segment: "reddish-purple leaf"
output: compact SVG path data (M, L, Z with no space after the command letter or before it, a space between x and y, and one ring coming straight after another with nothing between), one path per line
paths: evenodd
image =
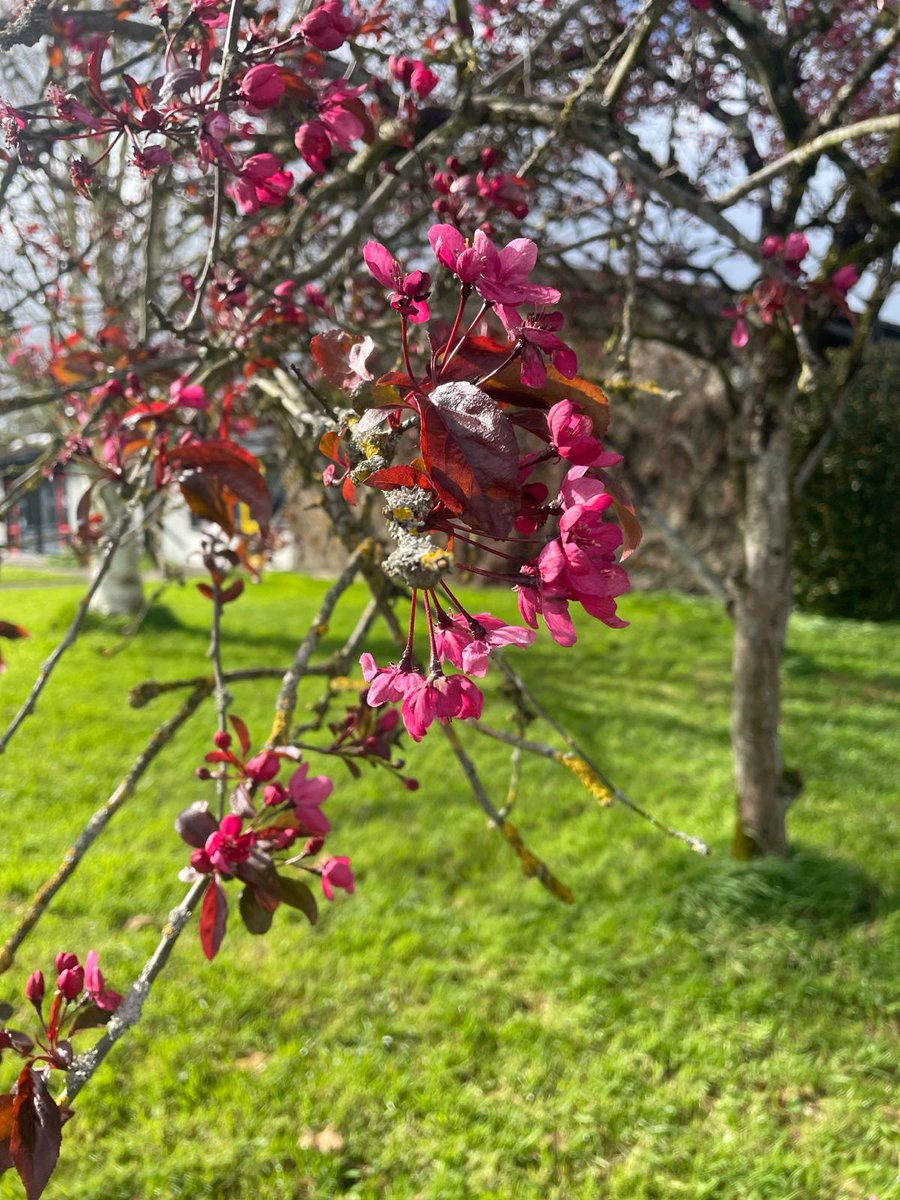
M239 901L239 911L244 924L250 934L259 935L265 934L271 927L273 920L273 911L261 904L252 885L247 884L241 893Z
M205 955L211 961L216 955L224 939L227 924L228 904L226 893L218 879L214 877L204 896L200 916L200 940Z
M485 391L497 401L545 411L561 400L570 399L581 406L592 419L596 436L602 439L609 425L609 401L602 388L581 377L565 378L551 364L547 363L547 381L541 389L530 388L521 382L521 366L518 359L497 370L509 354L509 346L497 342L489 337L471 337L466 339L463 349L451 362L444 378L450 380L467 380L496 371L489 381L482 385Z
M15 1097L8 1093L0 1094L0 1174L14 1166L13 1160L10 1148L10 1140L13 1126L14 1108Z
M6 638L12 640L16 640L29 637L29 633L24 627L8 622L0 620L0 637Z
M229 721L239 740L242 754L245 758L251 746L251 737L247 726L243 720L237 716L231 715Z
M243 578L238 578L228 587L221 591L220 596L220 603L223 605L233 602L243 593L245 585Z
M422 454L432 485L448 508L462 516L472 528L499 538L507 536L519 510L518 447L513 427L494 400L471 384L454 383L439 386L429 397L420 400Z
M78 1009L77 1013L69 1029L69 1036L83 1030L106 1026L113 1015L112 1011L100 1008L97 1004L91 1003Z
M187 502L197 516L215 521L230 536L234 531L234 507L238 500L247 505L254 520L265 530L272 516L272 500L258 460L237 444L228 440L213 440L174 447L169 452L169 461Z
M386 490L403 487L412 488L430 488L430 482L428 477L423 471L417 470L413 465L398 465L379 470L366 477L366 484L381 490Z
M303 912L312 926L318 921L318 907L314 896L310 888L300 880L279 874L278 881L280 898L282 902Z
M19 1076L13 1110L13 1124L10 1139L10 1151L14 1165L23 1183L28 1200L37 1200L42 1194L58 1161L62 1135L62 1121L59 1109L49 1092L43 1073L27 1066Z

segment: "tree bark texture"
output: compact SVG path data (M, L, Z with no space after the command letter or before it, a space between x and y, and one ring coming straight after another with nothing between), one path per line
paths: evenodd
M140 567L142 541L139 532L139 522L136 517L132 528L127 530L115 552L109 568L91 604L92 609L104 616L133 615L140 611L143 604L143 590ZM106 525L110 528L119 517L125 503L113 487L104 486L99 491L99 499L107 516Z
M781 709L781 667L791 602L790 562L791 554L790 473L791 431L794 394L793 381L772 378L771 362L762 361L754 375L746 408L748 421L743 478L743 568L734 583L733 613L735 626L733 661L732 744L738 807L734 854L741 859L765 854L786 855L788 848L786 825L787 800L783 785L784 772L779 733Z

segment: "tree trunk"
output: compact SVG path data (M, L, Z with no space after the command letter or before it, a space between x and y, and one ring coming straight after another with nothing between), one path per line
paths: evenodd
M133 527L127 530L114 554L106 574L91 603L91 609L105 616L130 615L139 612L143 604L143 589L140 571L141 541L136 520ZM116 489L110 485L99 489L99 499L105 513L105 527L111 529L119 518L125 503Z
M734 856L744 859L766 854L785 855L788 851L784 770L780 746L781 670L791 599L790 445L794 389L792 382L772 377L772 360L762 361L752 386L749 429L745 447L743 514L743 568L734 585L734 623L732 743L738 806Z

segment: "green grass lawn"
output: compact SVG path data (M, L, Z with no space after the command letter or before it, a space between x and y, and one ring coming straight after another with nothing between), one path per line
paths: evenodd
M710 841L715 855L703 860L620 809L601 810L569 774L542 760L526 762L516 821L526 839L577 894L568 908L522 876L516 859L478 811L439 735L409 753L423 787L412 794L373 774L356 783L343 775L329 804L334 852L353 856L358 892L329 906L314 930L297 913L281 909L267 938L250 938L234 915L220 958L206 963L193 926L182 939L136 1033L118 1045L80 1099L47 1200L278 1200L290 1197L484 1198L786 1200L890 1200L897 1197L897 826L900 675L896 627L802 618L794 622L786 665L785 758L803 772L807 789L790 816L797 852L790 862L735 866L726 857L733 821L728 737L729 625L715 606L692 598L633 595L623 605L630 629L588 628L572 652L546 640L516 658L526 678L592 749L619 785L665 820ZM116 635L94 625L63 662L38 710L0 763L4 837L0 846L0 938L175 700L170 695L139 711L126 706L127 688L144 679L205 671L208 606L192 588L173 589L130 649L110 661L98 654ZM205 708L155 766L0 981L0 999L18 1000L28 973L62 949L98 949L109 981L123 991L156 943L164 915L185 891L177 876L188 852L171 827L178 810L207 793L192 775L208 746L213 714ZM272 576L226 612L225 657L230 666L285 663L327 584ZM31 628L32 640L4 645L10 668L0 683L4 725L71 616L80 589L71 585L9 588L1 615ZM235 708L259 737L267 732L276 685L238 684ZM508 752L461 728L499 802L506 793ZM326 639L330 648L352 624L353 602ZM493 721L507 706L492 686L487 709ZM11 1173L0 1182L3 1200L22 1195ZM512 597L497 596L490 606L511 616ZM0 1082L7 1087L16 1067L4 1060Z

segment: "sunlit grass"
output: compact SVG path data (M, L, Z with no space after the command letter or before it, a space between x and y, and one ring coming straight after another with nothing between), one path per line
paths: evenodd
M898 700L897 628L805 618L794 622L786 668L785 758L803 773L807 789L790 814L798 851L790 862L735 866L726 859L733 817L728 736L729 626L715 606L685 597L633 595L623 606L633 625L621 632L585 627L575 651L561 651L545 640L516 659L530 682L591 748L617 782L662 818L713 843L714 858L702 860L617 808L601 811L571 777L544 761L528 761L516 821L526 839L577 894L570 909L521 876L517 861L476 808L438 735L408 753L422 789L411 794L375 774L356 782L343 774L329 806L335 852L351 854L359 881L355 897L340 896L315 929L283 910L267 938L252 939L234 919L220 958L207 965L193 929L183 938L137 1032L118 1046L78 1103L48 1200L263 1200L297 1197L487 1198L785 1200L889 1200L895 1185L896 989L900 919L896 913ZM139 638L121 656L101 657L118 635L96 622L64 661L37 712L0 762L5 833L0 854L2 937L95 807L111 792L156 724L175 709L173 696L134 711L125 700L134 682L207 672L207 603L191 587L169 591ZM213 728L208 710L183 731L57 901L0 985L0 998L18 1001L27 974L62 949L98 948L110 982L124 989L154 946L165 914L184 892L177 875L188 853L171 828L177 810L206 793L193 776ZM272 576L226 613L227 665L285 665L327 584ZM3 645L11 667L0 683L1 716L7 721L72 614L79 589L41 582L5 591L0 616L30 627L32 639ZM268 728L276 684L236 684L235 708L260 736ZM461 729L498 802L506 795L509 752ZM353 622L353 600L327 637L333 647ZM509 707L494 683L488 700L493 721ZM4 1176L0 1197L20 1196L18 1181ZM490 606L511 616L513 600L501 595Z

